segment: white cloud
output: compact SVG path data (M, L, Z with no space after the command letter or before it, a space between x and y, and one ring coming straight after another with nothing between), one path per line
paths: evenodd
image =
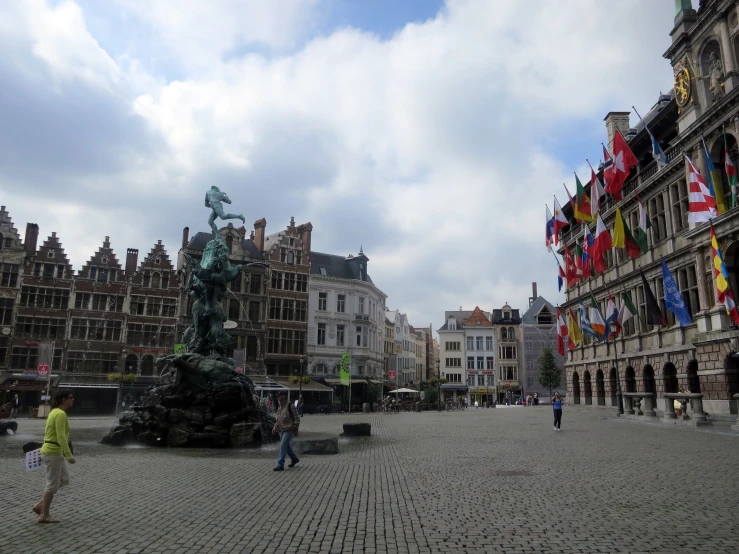
M670 88L671 69L661 55L668 44L673 15L670 3L627 1L615 8L594 0L576 2L453 0L432 21L406 26L388 41L352 28L311 39L299 50L272 58L254 54L223 59L242 44L258 42L283 52L298 44L315 17L314 3L224 2L122 2L123 10L147 21L192 71L189 77L166 83L145 74L135 59L120 58L117 66L85 29L82 12L68 1L54 9L35 4L41 14L26 15L36 53L59 75L73 75L111 86L124 79L142 93L129 101L129 109L162 138L166 147L153 158L132 156L132 165L106 182L134 183L143 201L170 192L197 205L210 180L228 176L235 207L242 204L253 221L269 211L279 219L267 219L273 231L293 216L314 222L314 248L341 253L356 252L363 242L375 283L390 295L389 304L409 313L414 322L440 321L444 309L499 306L507 301L524 309L532 280L539 280L541 293L555 301L556 267L543 246L543 207L573 171L547 147L553 136L566 145L570 137L557 135L565 125L594 126L608 111L651 106L659 91ZM160 235L147 240L170 237L170 250L179 243L172 222L162 222ZM159 217L156 199L139 216ZM578 156L578 168L586 156L597 156L599 144ZM67 36L73 43L55 49Z

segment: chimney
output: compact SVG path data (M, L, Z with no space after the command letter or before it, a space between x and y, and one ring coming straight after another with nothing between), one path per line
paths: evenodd
M183 228L182 237L182 248L186 248L188 243L189 235L189 227L185 227Z
M37 224L33 223L27 223L25 236L24 241L24 246L26 253L28 257L34 257L36 253L38 240L39 228Z
M260 253L264 251L265 234L265 230L267 222L265 218L262 218L254 222L255 237L254 241L257 248Z
M109 236L106 236L104 240L103 247L104 248L110 248L110 243Z
M301 239L303 246L303 250L306 252L310 252L311 248L311 242L312 228L313 230L312 224L309 222L300 225L297 229L300 234Z
M629 118L630 112L609 112L605 118L608 138L607 147L611 153L612 151L613 141L617 130L619 130L625 137L628 132L630 127L629 122Z
M137 264L138 253L138 249L127 248L125 271L126 277L129 278L136 272Z
M535 301L538 297L537 292L537 284L536 282L532 282L532 296Z

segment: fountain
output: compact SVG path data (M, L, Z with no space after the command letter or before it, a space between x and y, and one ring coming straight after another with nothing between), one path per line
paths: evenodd
M188 290L193 299L191 324L184 333L183 341L187 346L187 353L168 355L155 361L160 374L159 382L142 396L140 404L121 414L117 422L101 442L105 444L118 445L133 443L153 445L212 447L242 447L276 439L271 432L275 419L260 407L251 379L235 370L235 361L225 355L232 339L224 330L223 298L228 284L239 275L244 266L231 267L228 247L220 238L214 222L216 218L244 220L244 215L224 214L221 202L230 203L230 199L215 186L206 195L205 206L213 209L208 222L216 236L207 244L200 261L187 257Z

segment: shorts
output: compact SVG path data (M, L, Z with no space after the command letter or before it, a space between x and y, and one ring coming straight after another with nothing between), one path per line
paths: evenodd
M46 487L45 492L52 493L56 493L60 488L69 484L69 475L67 467L67 462L64 456L60 455L53 455L43 454L42 458L44 462L46 474Z

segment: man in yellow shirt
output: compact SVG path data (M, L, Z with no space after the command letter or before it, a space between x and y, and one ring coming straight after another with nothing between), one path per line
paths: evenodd
M74 398L72 391L57 391L54 396L53 408L47 419L43 445L41 450L46 472L46 488L42 498L31 510L39 515L38 523L56 523L60 520L51 517L49 511L54 495L61 487L69 484L69 475L67 469L67 463L74 464L75 460L68 443L70 427L66 412L73 406Z

